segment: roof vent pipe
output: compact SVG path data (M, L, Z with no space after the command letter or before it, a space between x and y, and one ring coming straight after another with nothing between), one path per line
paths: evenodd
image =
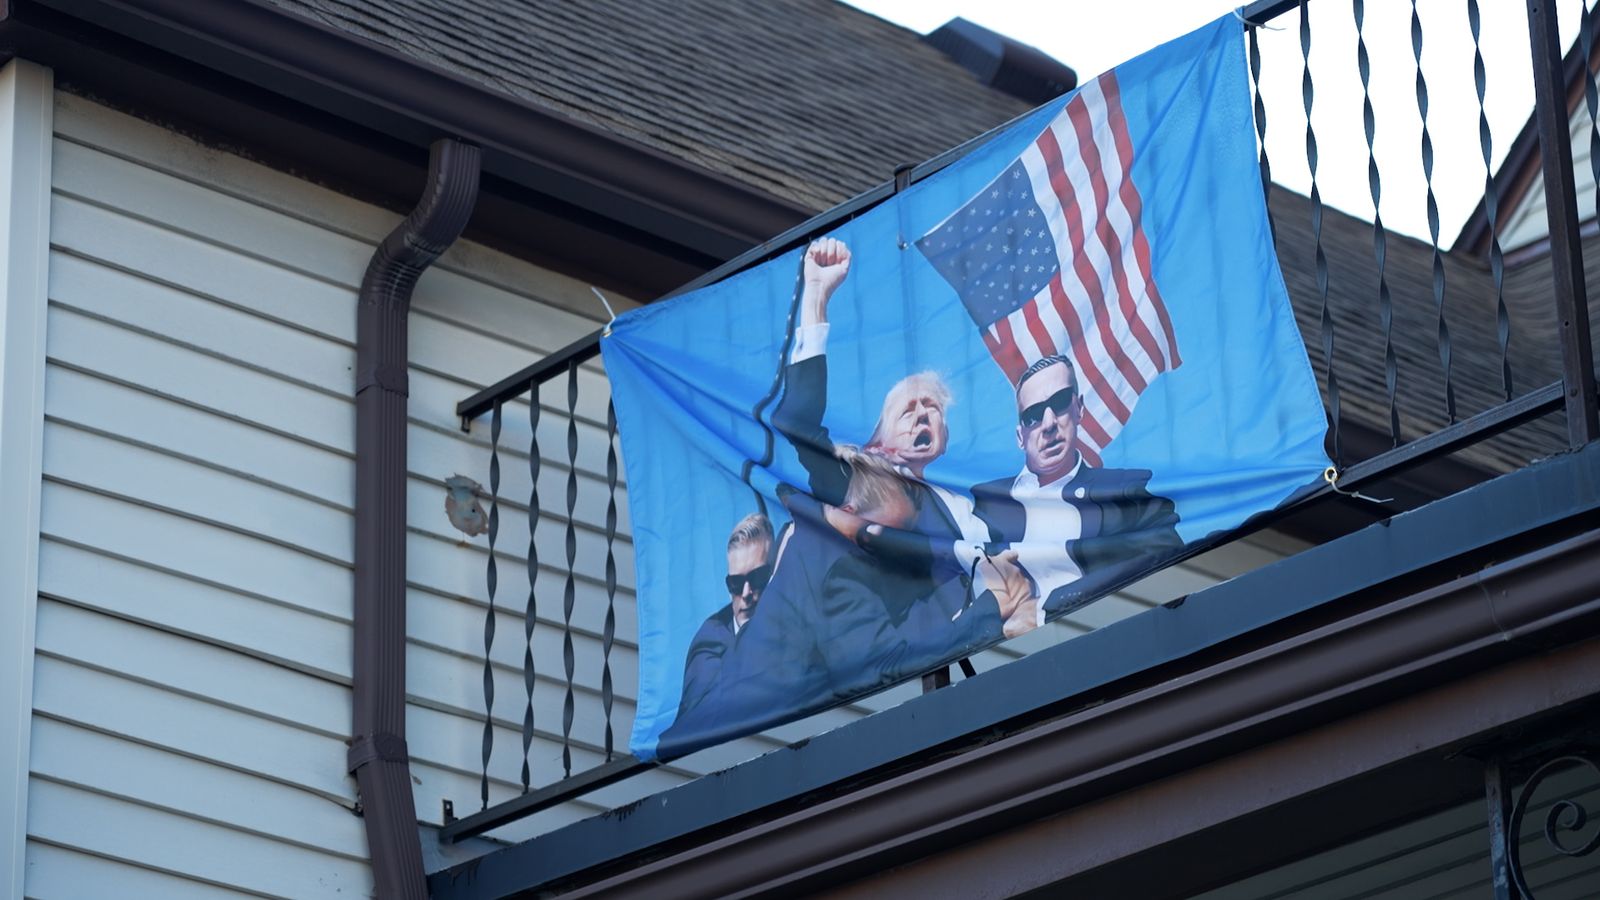
M970 71L983 83L1034 105L1041 104L1073 89L1077 84L1077 76L1074 70L1035 48L958 17L925 36L924 40Z
M360 287L357 321L355 567L353 693L353 733L347 769L357 777L377 897L427 900L427 891L405 739L406 430L408 386L408 315L412 292L421 274L461 235L476 203L480 171L480 149L449 138L432 144L426 187L414 211L375 249Z

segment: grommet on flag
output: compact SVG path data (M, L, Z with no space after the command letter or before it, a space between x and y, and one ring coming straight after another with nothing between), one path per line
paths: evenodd
M1341 475L1334 466L1328 466L1323 473L1323 479L1335 493L1367 501L1376 504L1387 504L1393 502L1394 498L1376 498L1357 491L1346 490L1338 486L1338 481Z

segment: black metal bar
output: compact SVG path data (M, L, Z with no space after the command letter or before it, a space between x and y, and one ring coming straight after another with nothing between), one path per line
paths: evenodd
M1328 263L1322 239L1323 206L1317 181L1318 153L1312 118L1314 93L1310 62L1311 34L1305 0L1300 0L1299 36L1303 62L1301 85L1306 121L1306 153L1311 182L1309 195L1315 260L1315 276L1321 302L1319 318L1322 348L1327 372L1329 435L1331 443L1331 455L1336 465L1342 466L1341 423L1340 395L1335 365L1335 331L1330 302Z
M534 386L549 380L567 368L569 364L586 362L599 354L599 341L604 330L596 330L458 403L456 413L462 420L462 431L470 430L470 421L490 410L498 402L506 402L528 391Z
M566 573L563 596L563 656L565 679L565 692L563 710L562 753L564 776L572 777L571 734L575 711L574 683L575 677L575 651L571 628L571 620L575 605L576 518L578 434L576 420L578 360L569 358L567 372L567 446L568 468L566 488L566 510L565 549Z
M485 613L483 679L484 713L481 755L482 764L480 786L482 808L487 809L489 800L489 767L493 744L493 729L492 706L494 698L494 681L492 665L492 649L496 628L495 603L498 581L496 546L499 529L499 498L500 468L498 449L503 420L503 406L497 403L493 408L491 420L490 487L490 507L488 515L488 558L486 564L487 607Z
M1560 324L1566 409L1570 444L1577 448L1600 436L1596 410L1596 387L1576 205L1569 126L1556 17L1551 0L1527 0L1532 47L1536 112L1542 159L1557 313Z
M1503 397L1508 402L1513 399L1513 374L1509 359L1509 344L1511 337L1510 317L1504 294L1505 259L1498 232L1498 187L1492 162L1492 137L1486 111L1486 70L1480 42L1481 18L1478 0L1468 0L1467 9L1474 50L1474 78L1479 114L1478 121L1480 146L1485 169L1484 207L1486 228L1490 240L1489 257L1496 298L1497 322L1497 337L1501 358ZM1596 174L1600 178L1600 158L1595 158Z
M1340 476L1340 486L1353 488L1380 478L1390 477L1423 462L1458 450L1562 407L1563 384L1556 382L1522 396L1511 402L1473 416L1348 468Z
M1505 781L1505 773L1502 760L1497 757L1486 762L1485 777L1485 792L1487 805L1492 889L1494 900L1514 900L1514 889L1512 883L1508 842L1513 836L1508 835L1507 830L1512 810L1511 806L1509 786Z
M477 835L656 767L658 763L641 761L631 756L622 756L607 763L543 788L529 792L478 813L448 823L439 831L439 839L446 843L453 843Z
M1432 250L1432 289L1437 318L1437 344L1444 384L1446 419L1452 424L1458 418L1452 376L1452 345L1445 313L1446 280L1440 243L1440 215L1433 183L1434 153L1428 115L1430 103L1422 62L1423 32L1416 0L1412 0L1411 15L1411 40L1416 66L1415 91L1421 127L1420 152L1426 191L1426 210Z
M616 410L613 403L608 400L607 417L607 434L608 440L606 470L608 495L605 523L606 548L605 575L607 606L602 635L602 650L603 656L601 694L605 721L604 748L607 761L611 761L614 753L614 740L612 720L614 694L611 658L615 635L615 599L618 585L616 560L614 549L618 523L617 496L618 471Z
M951 682L951 674L948 666L943 666L922 675L921 680L922 690L924 694L949 686Z
M1261 67L1261 58L1257 31L1251 28L1248 32L1248 54L1250 78L1253 90L1253 110L1259 146L1259 165L1264 205L1274 248L1276 246L1276 228L1271 209L1272 181L1270 163L1266 148L1267 111L1260 87Z
M1589 130L1591 175L1594 180L1596 204L1600 204L1600 85L1589 65L1594 56L1595 32L1600 25L1600 4L1591 7L1586 0L1580 23L1580 41L1582 52L1581 64L1577 71L1583 80L1585 100L1591 124Z
M538 387L534 387L529 399L530 448L529 453L530 494L528 516L528 550L526 571L528 591L524 617L524 650L523 671L526 700L522 731L523 760L521 770L521 783L524 794L531 789L531 746L535 731L534 694L536 682L536 665L533 650L534 633L537 620L537 606L536 591L539 560L536 537L541 511L538 481L542 464L539 445L538 432L541 409Z
M1368 152L1367 169L1370 195L1373 207L1373 240L1377 279L1377 298L1384 339L1385 382L1388 404L1391 447L1397 447L1401 443L1400 422L1397 397L1397 360L1393 337L1393 304L1386 271L1386 235L1381 216L1381 178L1375 154L1375 115L1370 92L1371 65L1367 49L1364 25L1365 0L1354 0L1353 12L1357 36L1357 60L1363 95L1363 128Z
M1264 24L1294 9L1300 5L1300 0L1256 0L1244 7L1240 15L1245 24L1253 28Z

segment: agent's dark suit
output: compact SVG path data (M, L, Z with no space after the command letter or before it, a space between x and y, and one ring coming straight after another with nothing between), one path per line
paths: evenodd
M680 714L698 704L715 681L720 670L725 654L737 635L733 626L733 609L730 603L708 617L693 638L686 656Z
M795 529L757 610L720 660L720 669L697 703L680 709L674 724L663 732L656 748L660 758L671 758L821 710L847 698L915 676L935 664L964 656L1002 638L1002 623L996 598L986 591L968 606L968 583L960 577L932 586L925 567L888 565L841 536L821 519L820 505L798 493L790 498Z
M1141 569L1153 568L1184 545L1175 528L1179 520L1172 500L1149 493L1147 487L1151 474L1148 470L1095 468L1084 465L1067 481L1060 485L1060 500L1077 508L1082 524L1079 538L1064 539L1066 552L1083 574L1080 579L1053 591L1043 600L1047 614L1077 608ZM1011 493L1016 478L1009 477L974 486L975 514L989 526L992 541L1002 546L1023 541L1026 523L1026 508Z

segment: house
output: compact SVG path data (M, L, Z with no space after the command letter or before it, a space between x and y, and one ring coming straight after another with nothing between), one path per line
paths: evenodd
M891 188L896 174L1012 118L1067 76L1034 56L996 67L1017 45L958 25L935 43L830 0L613 4L335 0L9 0L1 17L5 265L0 338L0 672L0 882L8 896L499 896L553 889L697 895L750 891L1029 890L1075 878L1085 896L1148 896L1227 883L1341 846L1361 860L1353 837L1482 805L1483 746L1518 787L1520 755L1594 696L1594 448L1527 465L1570 446L1564 422L1538 420L1397 480L1391 507L1340 498L1185 564L973 661L980 675L918 698L916 684L578 794L568 779L622 760L636 667L625 485L612 477L603 370L560 355L606 321L595 287L620 309L804 236L806 219ZM1382 333L1370 304L1370 227L1330 212L1322 236L1331 257L1350 462L1387 445ZM1390 244L1407 439L1441 431L1444 385L1429 377L1431 246L1397 238ZM1494 409L1498 352L1492 279L1470 258L1443 257L1468 315L1453 322L1461 409ZM1508 270L1519 385L1558 383L1547 266ZM1274 190L1281 254L1311 347L1321 325L1307 199ZM461 473L489 486L491 453L499 464L497 543L455 529L445 514L446 479ZM485 416L460 428L461 400L552 354L539 403L505 402L496 440ZM480 838L440 840L453 818L556 785L559 802ZM1323 825L1260 841L1291 813ZM989 857L1022 845L1004 881ZM538 613L528 620L530 548Z

